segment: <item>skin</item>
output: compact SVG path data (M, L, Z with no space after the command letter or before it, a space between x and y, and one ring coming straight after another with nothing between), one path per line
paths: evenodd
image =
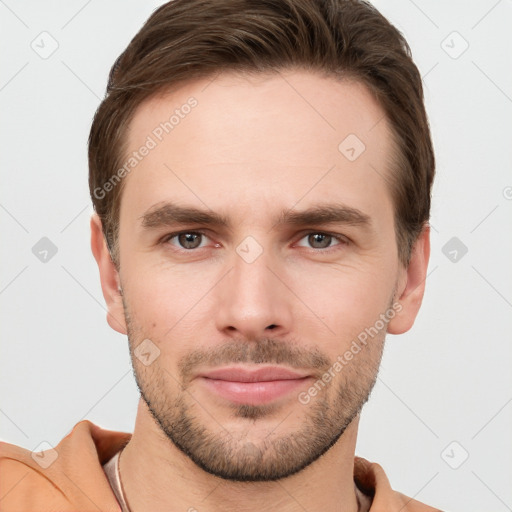
M132 512L147 510L251 511L294 510L356 511L353 466L360 410L376 380L386 332L400 334L410 329L422 302L430 248L427 226L417 240L407 269L399 263L394 227L393 204L386 180L394 151L389 126L379 105L361 83L340 82L301 70L289 70L272 75L242 76L231 73L186 84L164 96L153 97L140 106L131 123L128 138L128 153L140 147L155 128L192 95L199 103L127 176L120 209L120 269L113 265L96 215L91 216L91 247L98 265L111 328L129 337L132 362L141 394L134 432L120 459L122 484ZM310 375L297 390L262 406L240 406L213 393L198 377L199 371L235 361L249 369L280 357L282 366L299 369ZM140 216L165 201L221 213L232 223L229 228L187 223L144 230ZM283 210L299 211L328 202L355 208L368 216L371 225L336 224L278 225L275 218ZM394 303L400 310L307 405L298 400L298 391L307 391L366 328L371 327ZM367 149L352 162L337 149L348 134L356 134ZM160 350L158 357L146 367L133 352L147 338ZM235 250L250 235L263 252L250 264ZM203 231L206 236L185 240L166 234ZM343 239L310 237L315 233L337 234ZM176 443L187 446L188 456Z

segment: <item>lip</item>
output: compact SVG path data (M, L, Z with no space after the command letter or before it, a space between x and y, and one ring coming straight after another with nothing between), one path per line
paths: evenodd
M273 401L288 394L304 385L305 381L311 378L311 374L301 373L284 367L272 366L260 368L234 367L219 368L199 374L198 378L209 391L231 402L242 404L258 405Z
M231 366L233 367L224 367L201 373L199 376L212 379L227 381L251 383L258 382L263 382L281 380L288 380L299 379L309 376L305 373L300 373L284 367L274 366L269 366L253 368Z

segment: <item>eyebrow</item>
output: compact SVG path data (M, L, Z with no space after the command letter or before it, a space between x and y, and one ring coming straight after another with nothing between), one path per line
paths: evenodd
M295 211L291 209L283 210L274 221L273 227L285 225L293 226L327 224L335 223L370 228L372 225L371 218L360 210L340 204L332 204L320 204L302 211ZM203 225L230 228L231 224L228 218L218 213L193 207L182 206L168 202L163 202L150 207L140 218L142 227L148 229L155 229L176 224L199 224Z

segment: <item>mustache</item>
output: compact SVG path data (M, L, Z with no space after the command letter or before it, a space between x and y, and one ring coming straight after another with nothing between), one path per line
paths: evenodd
M212 367L237 363L270 364L286 365L296 369L312 369L321 376L329 368L331 363L330 359L317 348L299 348L291 343L270 338L264 338L256 341L238 340L231 340L220 346L202 350L194 350L179 360L178 367L183 382L187 382L193 378L196 368L203 366Z

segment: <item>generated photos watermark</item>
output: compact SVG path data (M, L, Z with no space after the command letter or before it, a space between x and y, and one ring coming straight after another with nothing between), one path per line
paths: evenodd
M95 198L101 200L119 184L124 177L128 174L154 149L155 149L165 136L172 132L180 123L198 104L197 98L189 97L187 101L174 111L174 113L166 120L157 125L147 137L144 143L137 150L133 151L120 168L100 187L96 187L93 192Z
M307 390L299 393L298 399L301 404L306 405L310 403L311 399L326 387L336 375L340 373L345 366L367 345L369 339L373 338L383 330L390 320L391 320L404 309L399 302L395 302L392 307L387 309L385 313L381 313L378 320L370 327L366 328L358 334L357 339L353 340L349 348L342 354L338 355L335 361L328 370L325 371L321 378L317 379Z

